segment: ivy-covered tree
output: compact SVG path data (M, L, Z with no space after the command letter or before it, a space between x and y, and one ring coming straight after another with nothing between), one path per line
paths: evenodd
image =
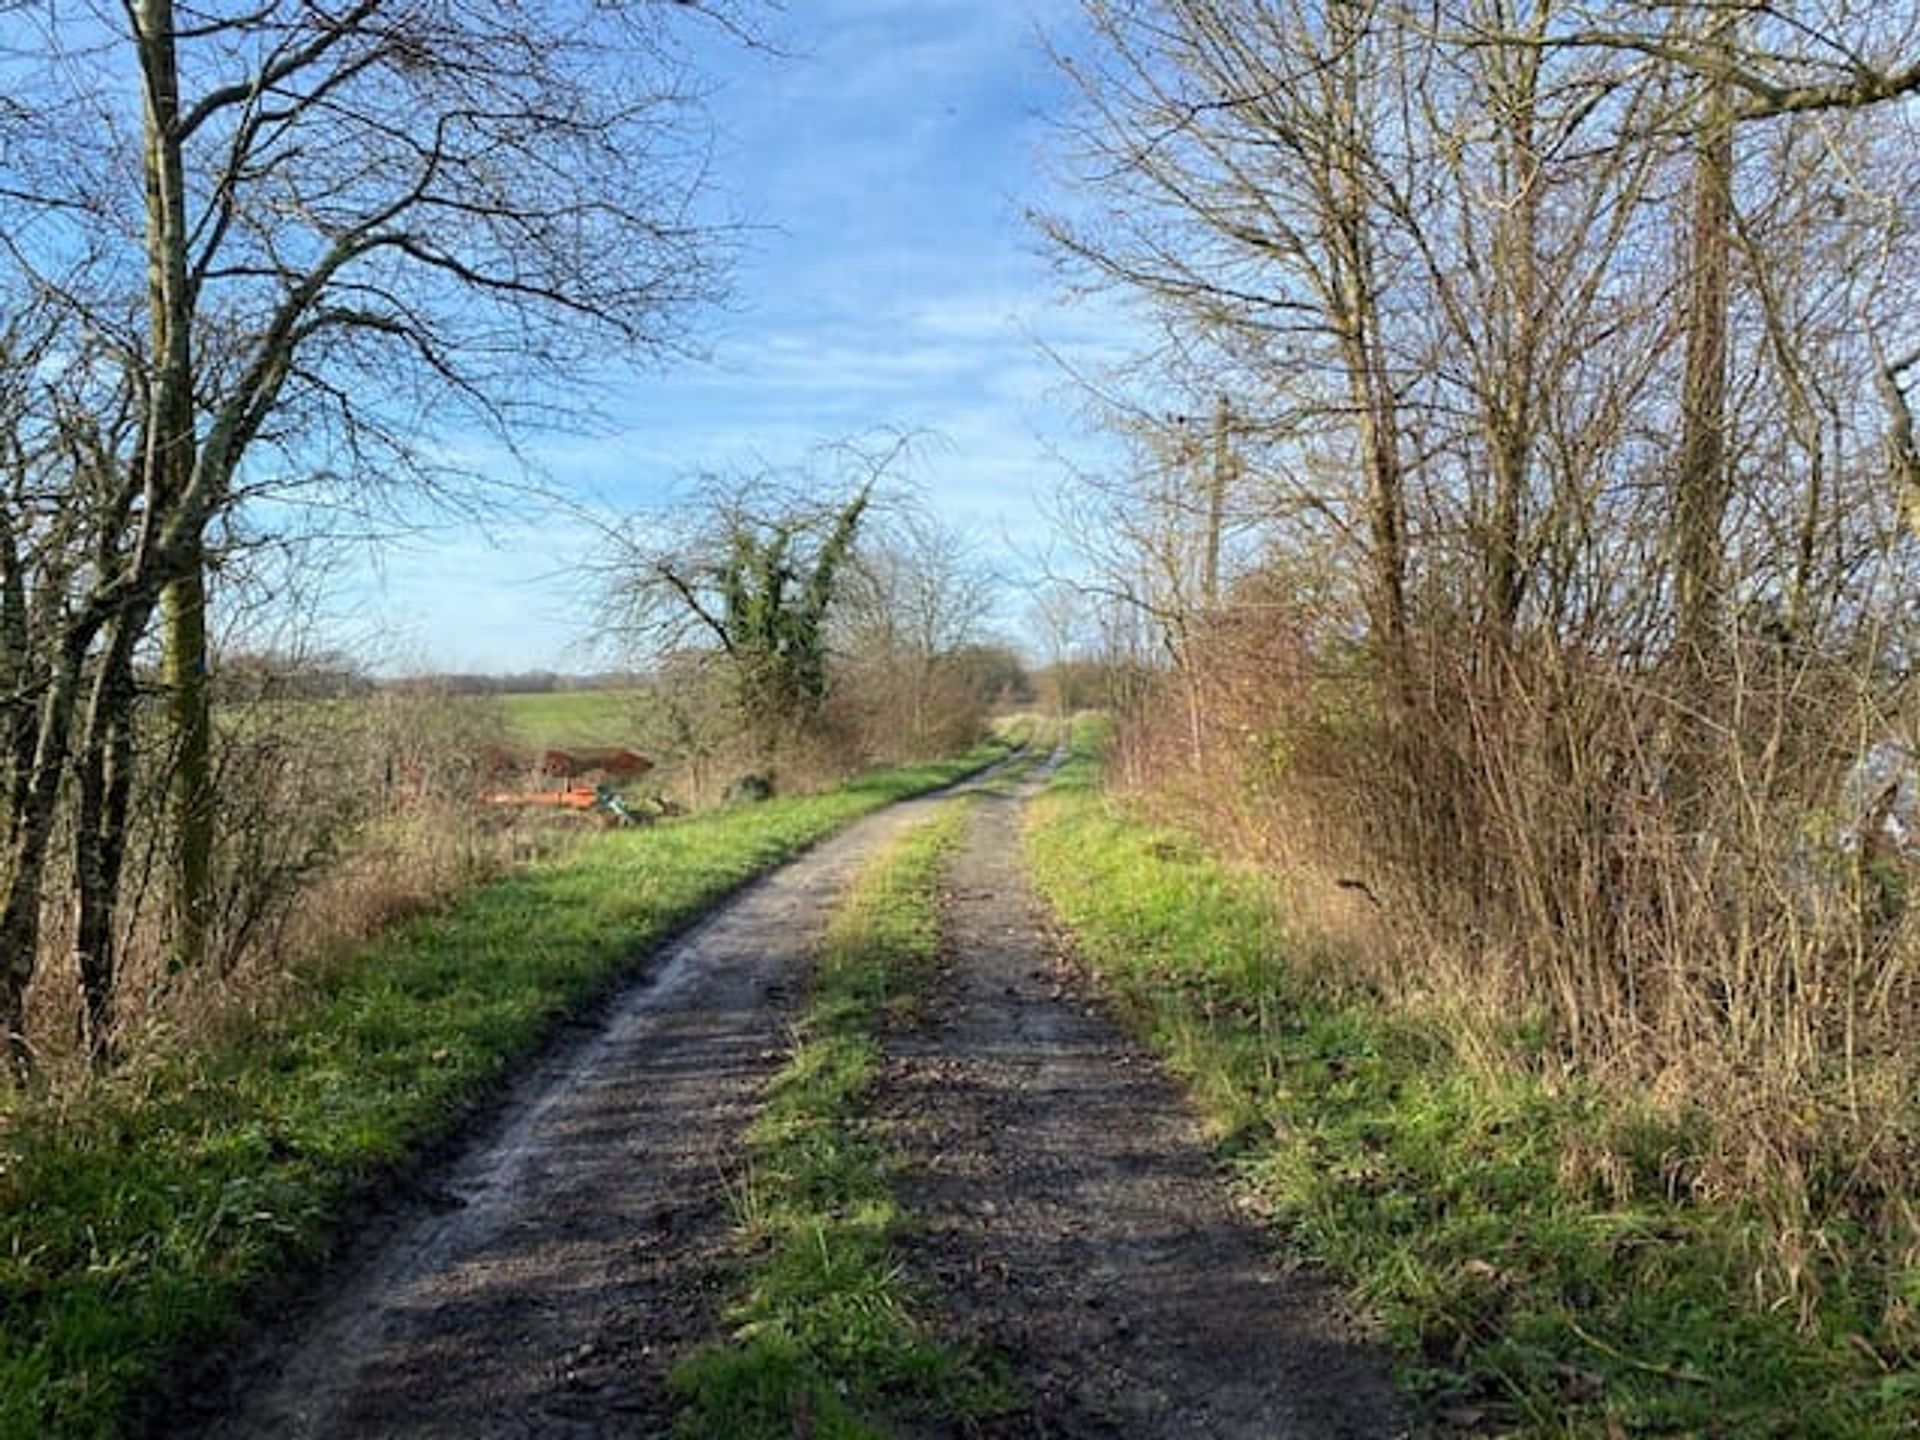
M710 626L735 671L742 715L772 739L781 729L807 725L817 713L827 694L826 616L838 589L839 578L873 494L870 480L841 503L755 521L743 515L732 516L725 558L714 578L722 601L716 614L707 610L686 578L673 576L675 586Z
M856 541L885 478L906 451L906 440L895 437L879 448L847 443L831 451L843 471L836 478L812 467L789 474L762 472L743 478L707 480L699 500L664 519L653 515L624 525L614 535L609 588L614 625L631 644L658 657L699 649L713 654L725 671L739 728L752 742L760 764L771 771L784 742L815 730L829 691L829 615L843 591Z

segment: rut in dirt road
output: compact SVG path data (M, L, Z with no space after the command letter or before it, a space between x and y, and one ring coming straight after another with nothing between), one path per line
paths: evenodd
M303 1440L661 1435L672 1420L665 1374L688 1349L720 1333L733 1225L726 1180L767 1078L778 1068L823 923L850 877L879 845L938 801L928 796L870 817L741 892L660 956L596 1032L546 1062L511 1095L496 1122L377 1243L352 1257L309 1313L281 1318L276 1334L197 1403L216 1415L164 1417L159 1433Z
M900 1200L918 1223L908 1259L958 1340L982 1342L1009 1360L1023 1408L968 1433L1008 1437L1230 1440L1397 1436L1407 1432L1382 1355L1359 1339L1329 1287L1281 1263L1272 1236L1234 1209L1186 1104L1150 1058L1120 1032L1057 954L1019 865L1018 798L988 795L980 800L967 843L950 872L946 918L951 961L929 995L926 1022L891 1039L880 1104L891 1141L909 1161Z

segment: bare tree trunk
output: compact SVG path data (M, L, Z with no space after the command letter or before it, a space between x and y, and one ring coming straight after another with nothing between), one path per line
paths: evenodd
M35 738L31 634L23 559L9 518L0 511L0 747L0 823L9 823L25 804Z
M1202 580L1202 602L1209 616L1216 616L1220 605L1220 568L1227 493L1232 478L1233 456L1231 440L1232 410L1229 397L1223 393L1217 398L1214 418L1213 437L1214 448L1208 488L1204 565Z
M194 304L188 266L189 237L174 10L171 0L138 0L133 12L145 101L145 167L149 303L154 363L145 464L166 504L177 504L190 492L199 455L194 414L191 326ZM176 963L193 966L204 960L211 885L214 816L207 664L204 559L199 520L190 519L188 541L163 593L164 667L175 740L173 799L175 858L172 949Z
M1501 209L1493 227L1493 278L1498 314L1489 319L1500 331L1500 346L1488 409L1490 466L1494 488L1487 562L1487 617L1498 644L1510 643L1528 585L1523 535L1538 411L1536 392L1540 346L1538 237L1542 183L1539 149L1536 136L1540 57L1538 49L1521 49L1498 57L1499 91L1493 98L1498 110ZM1535 22L1545 24L1544 9Z
M16 1086L28 1083L34 1071L34 1054L25 1029L25 994L34 974L39 932L38 873L9 882L4 908L0 908L0 956L4 956L5 970L0 979L0 1028L4 1029L7 1070Z
M33 1053L25 1029L25 995L37 968L43 874L54 827L86 641L71 642L54 660L40 704L37 737L29 781L10 820L4 869L6 884L0 913L0 1030L4 1030L8 1066L16 1082L25 1083L34 1069Z
M183 966L199 965L207 953L216 813L213 780L205 586L201 545L195 543L187 569L167 587L162 600L164 679L173 738L172 811L175 853L171 943L174 961Z
M1365 474L1370 576L1368 610L1375 644L1384 663L1395 703L1406 701L1410 682L1409 631L1406 594L1405 478L1397 401L1380 347L1380 317L1361 207L1364 203L1361 176L1349 170L1342 212L1334 229L1338 240L1335 263L1340 282L1338 332L1347 384L1357 422L1360 457Z
M132 789L132 729L134 708L133 647L145 620L127 613L114 622L94 678L78 748L74 834L75 956L84 1002L80 1039L96 1070L113 1064L117 966L115 924L127 839L127 821Z
M1920 444L1916 443L1915 424L1911 407L1902 386L1903 375L1920 363L1920 351L1897 360L1889 359L1876 339L1873 344L1876 387L1887 413L1887 428L1884 445L1902 516L1911 532L1920 537Z
M1358 422L1358 437L1366 481L1372 581L1369 607L1374 640L1384 662L1393 702L1404 711L1412 692L1406 588L1407 557L1405 471L1401 448L1399 402L1386 361L1380 299L1369 219L1370 191L1366 166L1371 138L1363 129L1361 80L1350 66L1332 82L1330 99L1340 112L1332 117L1325 183L1338 333L1349 392ZM1353 27L1349 42L1357 45L1369 21L1364 13L1341 13L1341 25Z
M1369 602L1374 640L1382 657L1396 704L1409 699L1410 676L1409 631L1406 594L1405 477L1400 445L1399 418L1382 368L1374 357L1369 337L1372 317L1370 313L1352 344L1358 364L1349 377L1360 425L1360 440L1367 481L1367 510L1372 578Z
M1524 436L1516 427L1499 436L1490 456L1495 487L1491 542L1487 560L1487 617L1493 638L1502 646L1511 642L1525 595L1526 575L1522 554L1523 502L1531 479Z
M1771 272L1767 252L1736 217L1735 230L1741 256L1747 266L1772 358L1782 383L1785 431L1805 458L1807 474L1792 545L1792 562L1781 620L1786 641L1804 644L1814 629L1819 540L1826 517L1828 490L1826 435L1813 377L1809 373L1801 343L1804 337L1792 332L1788 305L1781 286Z

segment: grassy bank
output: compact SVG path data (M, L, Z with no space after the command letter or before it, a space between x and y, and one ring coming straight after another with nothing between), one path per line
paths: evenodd
M558 1019L603 991L641 952L754 874L888 802L947 782L995 757L998 744L960 761L873 774L826 795L782 799L660 827L598 835L561 861L528 868L437 913L410 921L303 986L299 1000L228 1043L151 1065L63 1104L12 1100L0 1115L0 1438L110 1436L185 1348L222 1334L263 1281L323 1252L343 1207L404 1157L450 1127L473 1100L548 1034Z
M1095 757L1085 747L1033 813L1028 846L1041 886L1127 1014L1191 1087L1243 1182L1293 1242L1329 1263L1381 1322L1398 1353L1401 1378L1440 1423L1466 1432L1538 1435L1894 1436L1920 1434L1920 1256L1876 1266L1831 1261L1854 1252L1840 1233L1797 1236L1807 1280L1797 1309L1756 1302L1755 1274L1781 1262L1782 1236L1746 1201L1686 1185L1686 1128L1636 1109L1630 1097L1468 1064L1441 1025L1369 998L1302 984L1289 970L1287 926L1265 881L1215 864L1192 840L1134 824L1100 796Z
M830 926L795 1049L772 1087L766 1109L749 1136L749 1168L739 1200L743 1248L754 1257L747 1288L729 1315L733 1336L681 1365L674 1378L687 1404L678 1431L691 1439L784 1440L803 1433L821 1440L873 1440L894 1433L875 1417L922 1413L957 1419L995 1406L995 1391L969 1359L941 1347L918 1320L889 1243L900 1221L889 1186L890 1158L861 1123L860 1112L878 1063L877 1035L891 1015L910 1008L938 952L936 885L940 863L956 842L967 812L957 801L934 820L909 832L865 871Z

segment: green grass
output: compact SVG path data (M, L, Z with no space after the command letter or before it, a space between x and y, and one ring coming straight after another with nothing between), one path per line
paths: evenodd
M870 774L835 792L738 808L652 829L599 834L560 861L527 869L394 931L310 985L307 995L241 1042L151 1066L56 1110L46 1101L0 1101L0 1181L0 1438L109 1436L182 1352L224 1333L263 1282L324 1251L343 1207L404 1156L447 1129L473 1100L549 1033L558 1019L604 990L642 951L758 872L887 802L945 783L1003 753L997 744L959 761Z
M1671 1159L1687 1153L1687 1135L1611 1096L1468 1067L1440 1030L1360 994L1333 998L1290 977L1286 923L1260 879L1216 865L1193 841L1134 823L1100 796L1094 755L1085 746L1034 810L1026 842L1041 887L1131 1019L1165 1054L1208 1113L1224 1156L1290 1241L1329 1263L1383 1326L1399 1357L1399 1378L1427 1412L1500 1434L1854 1437L1920 1435L1920 1369L1890 1343L1876 1319L1920 1292L1920 1274L1870 1276L1828 1266L1818 1304L1806 1320L1751 1300L1768 1228L1740 1203L1668 1194ZM1629 1184L1601 1187L1568 1162L1606 1140L1624 1157Z
M565 691L503 695L496 698L512 743L531 749L637 747L636 737L647 731L648 719L657 702L647 690L619 690Z
M856 883L829 930L796 1047L770 1090L767 1106L749 1136L749 1172L739 1199L743 1247L754 1257L747 1288L730 1313L731 1339L699 1352L675 1370L674 1383L686 1403L676 1432L692 1439L779 1440L804 1433L822 1440L875 1440L894 1433L882 1417L975 1418L1001 1407L1004 1395L975 1359L943 1347L914 1314L914 1298L898 1269L891 1242L902 1221L888 1183L892 1159L859 1118L879 1061L877 1035L891 1016L910 1009L940 944L935 889L942 860L956 842L965 818L964 802L954 802L880 856Z

